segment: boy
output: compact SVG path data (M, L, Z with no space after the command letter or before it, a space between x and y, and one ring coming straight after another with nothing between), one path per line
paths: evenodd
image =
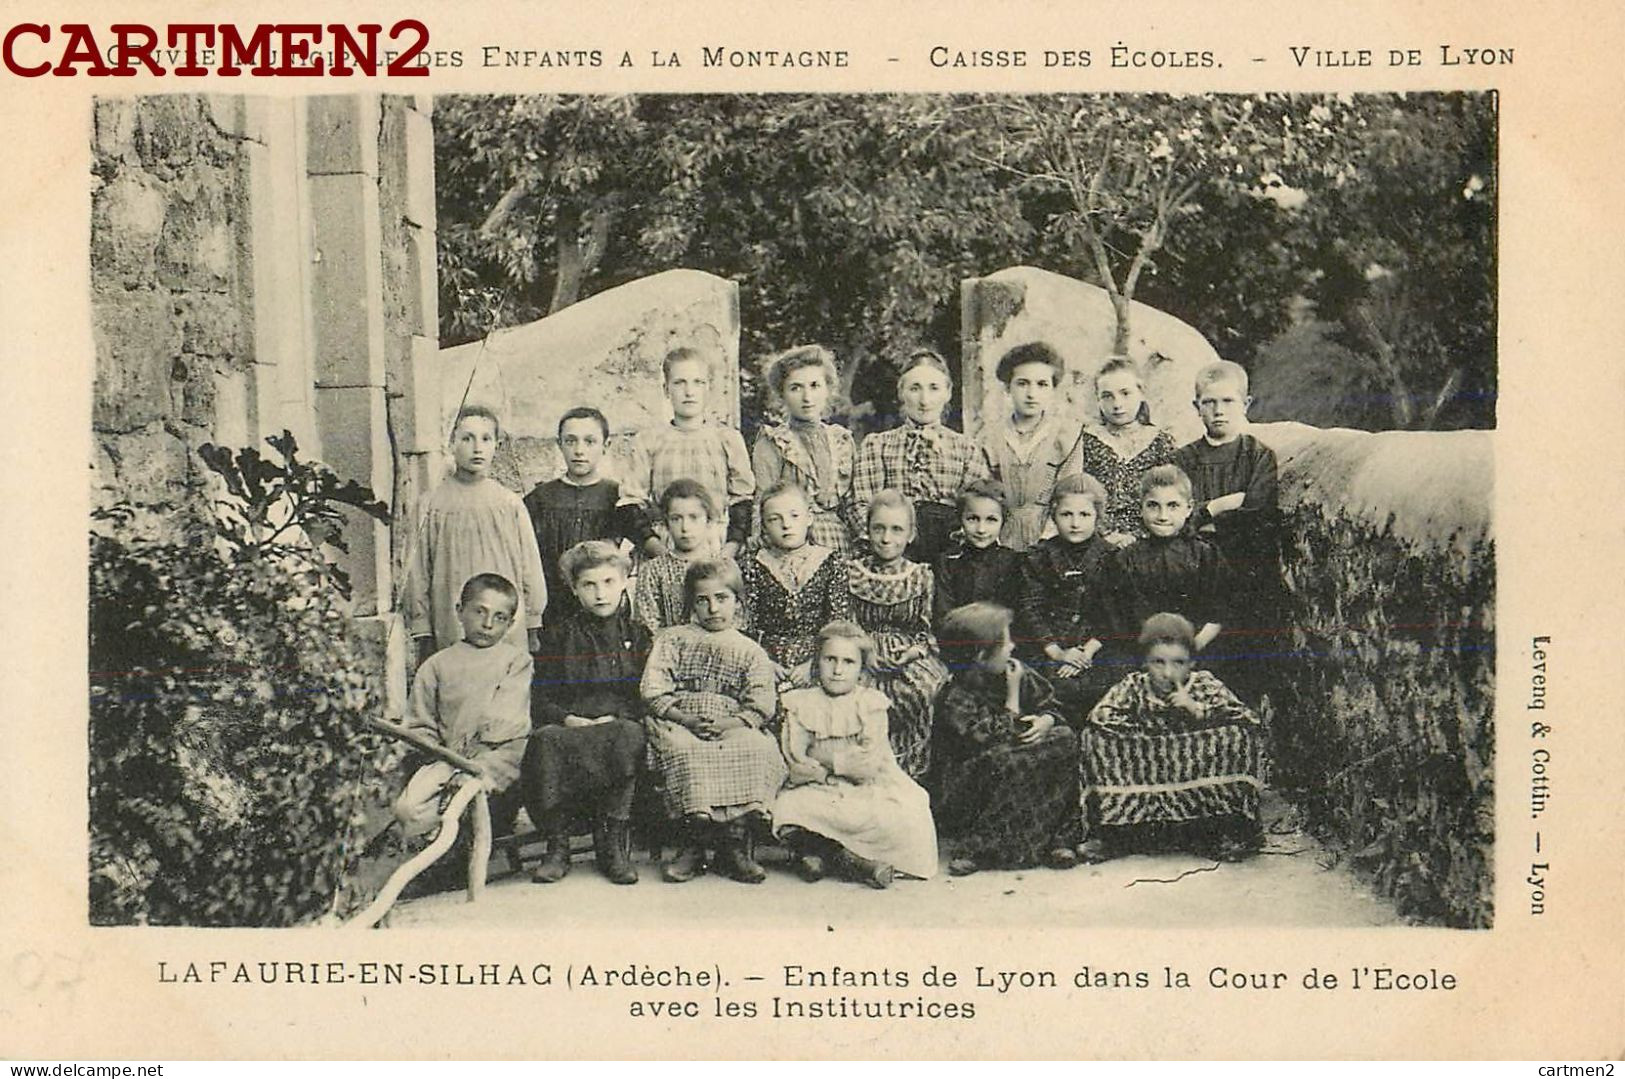
M719 509L710 490L696 480L684 478L673 481L660 493L659 506L671 547L670 551L646 563L639 569L633 603L634 614L652 632L689 622L685 606L683 583L690 562L716 555L714 527Z
M1049 501L1049 515L1057 534L1031 547L1024 556L1022 598L1017 618L1023 653L1048 673L1069 720L1081 719L1118 672L1095 662L1108 630L1104 598L1103 566L1113 549L1100 533L1099 524L1104 519L1108 496L1100 482L1085 474L1064 475L1055 485Z
M710 424L706 415L712 376L711 362L699 351L687 347L671 350L663 360L665 391L674 415L669 425L639 432L622 497L623 502L650 503L676 479L695 479L708 491L717 507L726 507L726 530L721 539L721 554L732 558L749 534L755 486L753 466L742 436L737 430Z
M565 467L564 475L535 487L523 500L534 530L543 565L550 605L555 615L569 613L576 597L557 560L565 551L587 540L626 540L652 558L663 552L643 505L622 502L619 484L599 475L609 433L609 424L603 413L596 408L581 406L568 409L558 422L557 441Z
M999 541L1007 515L1006 494L1001 486L988 480L975 480L962 488L956 499L960 531L959 542L937 559L933 567L935 586L933 619L936 624L952 609L976 601L990 601L1012 608L1019 599L1021 555Z
M1211 643L1221 630L1223 605L1234 602L1227 567L1215 547L1185 530L1191 514L1191 482L1181 469L1169 464L1146 470L1140 481L1141 518L1148 536L1113 552L1105 561L1103 571L1107 604L1113 633L1113 652L1126 663L1145 619L1162 611L1182 614L1201 629L1194 634L1193 649L1199 651Z
M1239 602L1232 602L1227 621L1241 631L1242 640L1227 649L1252 662L1237 662L1230 676L1240 686L1257 687L1258 659L1272 655L1283 616L1280 574L1280 518L1278 508L1278 468L1275 453L1248 432L1247 412L1252 402L1247 372L1237 363L1222 361L1205 366L1196 376L1194 403L1204 424L1205 436L1177 450L1173 460L1191 479L1194 508L1191 525L1197 534L1211 541L1234 570Z
M628 561L615 545L598 539L571 546L562 557L562 576L570 583L575 601L569 613L550 619L543 631L531 710L533 733L523 764L527 810L546 838L546 854L531 879L538 883L555 883L570 872L570 827L578 820L592 821L596 862L601 873L614 884L635 884L639 877L631 860L628 828L638 767L644 752L643 706L637 687L652 642L648 630L633 619L627 599Z
M517 588L498 574L482 573L467 579L455 608L464 639L431 655L418 669L409 699L405 727L471 760L479 767L478 779L494 794L506 792L518 775L530 728L529 699L532 671L532 656L506 638L520 606ZM424 834L438 825L442 797L458 769L437 759L416 769L393 807L407 837ZM493 807L493 819L508 816Z

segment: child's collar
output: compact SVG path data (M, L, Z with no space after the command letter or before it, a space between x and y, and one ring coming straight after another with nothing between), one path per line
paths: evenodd
M591 487L603 482L603 477L595 471L591 480L579 481L573 478L566 472L558 478L567 485L580 488Z

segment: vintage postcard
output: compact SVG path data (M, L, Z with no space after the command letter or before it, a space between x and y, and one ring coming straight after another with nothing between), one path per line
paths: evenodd
M0 1052L16 1058L1512 1058L1598 1062L1622 1052L1620 726L1609 719L1621 560L1620 200L1622 15L1487 4L1213 7L1161 2L1108 11L1040 3L418 7L254 10L177 2L70 15L8 3L0 30L0 102L9 135L0 226L6 393L5 668L11 687L0 887Z

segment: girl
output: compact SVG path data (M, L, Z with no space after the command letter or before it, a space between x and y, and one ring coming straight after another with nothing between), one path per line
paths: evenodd
M1062 722L1049 683L1012 657L1011 611L993 603L973 603L951 611L943 625L943 650L955 673L937 701L937 812L945 834L956 838L956 853L948 872L961 876L989 867L1024 867L1042 861L1059 870L1075 866L1080 827L1077 735Z
M770 362L766 378L772 394L784 404L786 423L762 428L751 454L757 489L763 492L786 481L796 483L806 492L812 513L810 530L812 542L845 556L851 551L853 528L853 470L857 451L851 433L844 427L824 422L831 394L840 379L831 352L820 346L802 346L780 354Z
M899 764L915 780L925 775L930 763L931 703L949 673L937 653L936 641L932 634L933 578L930 568L907 559L904 553L915 535L914 505L897 490L880 490L869 503L867 526L869 552L847 565L854 620L875 638L874 684L892 701L889 738Z
M855 511L867 522L869 505L880 490L897 489L913 504L917 525L907 554L911 560L929 566L949 548L948 539L956 524L955 496L967 483L988 478L986 460L977 444L969 437L943 426L942 417L954 386L946 364L933 350L921 349L910 354L903 365L896 387L905 423L900 427L868 436L861 447L854 480Z
M1009 504L1000 540L1007 547L1022 552L1038 541L1048 522L1050 491L1059 478L1081 472L1079 452L1080 432L1076 424L1066 424L1054 411L1055 394L1066 369L1062 358L1051 346L1040 341L1014 347L1002 356L995 371L1011 403L1008 422L990 426L980 438L990 473L1005 489Z
M668 552L642 565L637 573L633 604L634 614L653 632L687 621L684 580L691 562L716 555L714 524L718 516L718 507L710 491L699 482L691 479L679 479L668 485L660 495L659 506L671 547Z
M418 665L437 651L458 643L463 635L456 608L464 583L479 574L498 574L517 585L519 601L508 638L516 645L534 652L548 596L541 559L527 512L521 498L488 476L501 435L498 418L491 409L474 404L458 411L450 444L456 471L429 494L411 553L404 596L409 632L416 642Z
M700 559L687 568L683 591L693 620L657 634L639 689L647 706L650 755L668 814L678 820L684 833L676 855L662 867L667 881L687 882L704 869L708 848L716 849L723 872L742 883L760 883L766 875L754 857L754 827L762 822L787 774L777 740L765 729L777 710L774 665L766 653L734 626L742 587L738 567L729 559Z
M955 543L933 566L935 595L933 604L934 618L938 620L955 607L978 600L992 601L1013 607L1019 598L1022 555L1003 544L1000 537L1008 516L1005 491L996 483L989 480L968 484L956 497L960 527Z
M1193 669L1195 630L1188 620L1176 614L1158 613L1145 620L1138 640L1144 650L1144 666L1110 689L1088 715L1084 734L1083 762L1091 835L1080 852L1091 863L1148 845L1153 837L1145 828L1184 827L1188 838L1223 861L1244 858L1259 849L1260 725L1256 716L1209 671Z
M896 870L925 880L937 871L937 844L928 795L899 768L886 736L888 702L884 694L859 682L874 657L874 643L860 627L848 621L832 621L817 634L817 686L793 690L782 697L782 744L790 775L774 806L775 833L799 854L798 869L808 882L822 878L827 860L850 878L877 888L889 887Z
M1025 656L1047 674L1067 715L1080 718L1110 684L1103 665L1096 661L1108 634L1109 614L1103 568L1113 550L1099 533L1098 524L1104 514L1107 494L1092 476L1077 474L1064 477L1055 484L1049 508L1057 534L1035 545L1026 553L1020 611L1016 618Z
M1177 448L1170 434L1154 426L1135 362L1124 355L1108 359L1094 378L1101 425L1097 432L1085 431L1080 440L1081 469L1098 480L1108 492L1106 516L1098 528L1113 547L1123 547L1145 534L1140 518L1138 478L1148 469L1170 462Z
M809 541L809 530L814 517L805 492L797 485L785 482L768 489L761 499L759 514L765 543L741 568L750 631L778 665L783 678L807 684L818 628L833 620L851 618L846 561L832 549Z

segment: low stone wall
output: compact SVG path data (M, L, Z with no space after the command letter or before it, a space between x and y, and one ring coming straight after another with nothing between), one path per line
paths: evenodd
M1488 927L1493 915L1495 607L1492 432L1370 433L1278 423L1255 425L1254 432L1277 452L1281 467L1281 501L1289 529L1283 560L1295 654L1282 665L1273 718L1275 770L1271 781L1304 809L1314 829L1340 842L1354 866L1407 915L1439 925Z

